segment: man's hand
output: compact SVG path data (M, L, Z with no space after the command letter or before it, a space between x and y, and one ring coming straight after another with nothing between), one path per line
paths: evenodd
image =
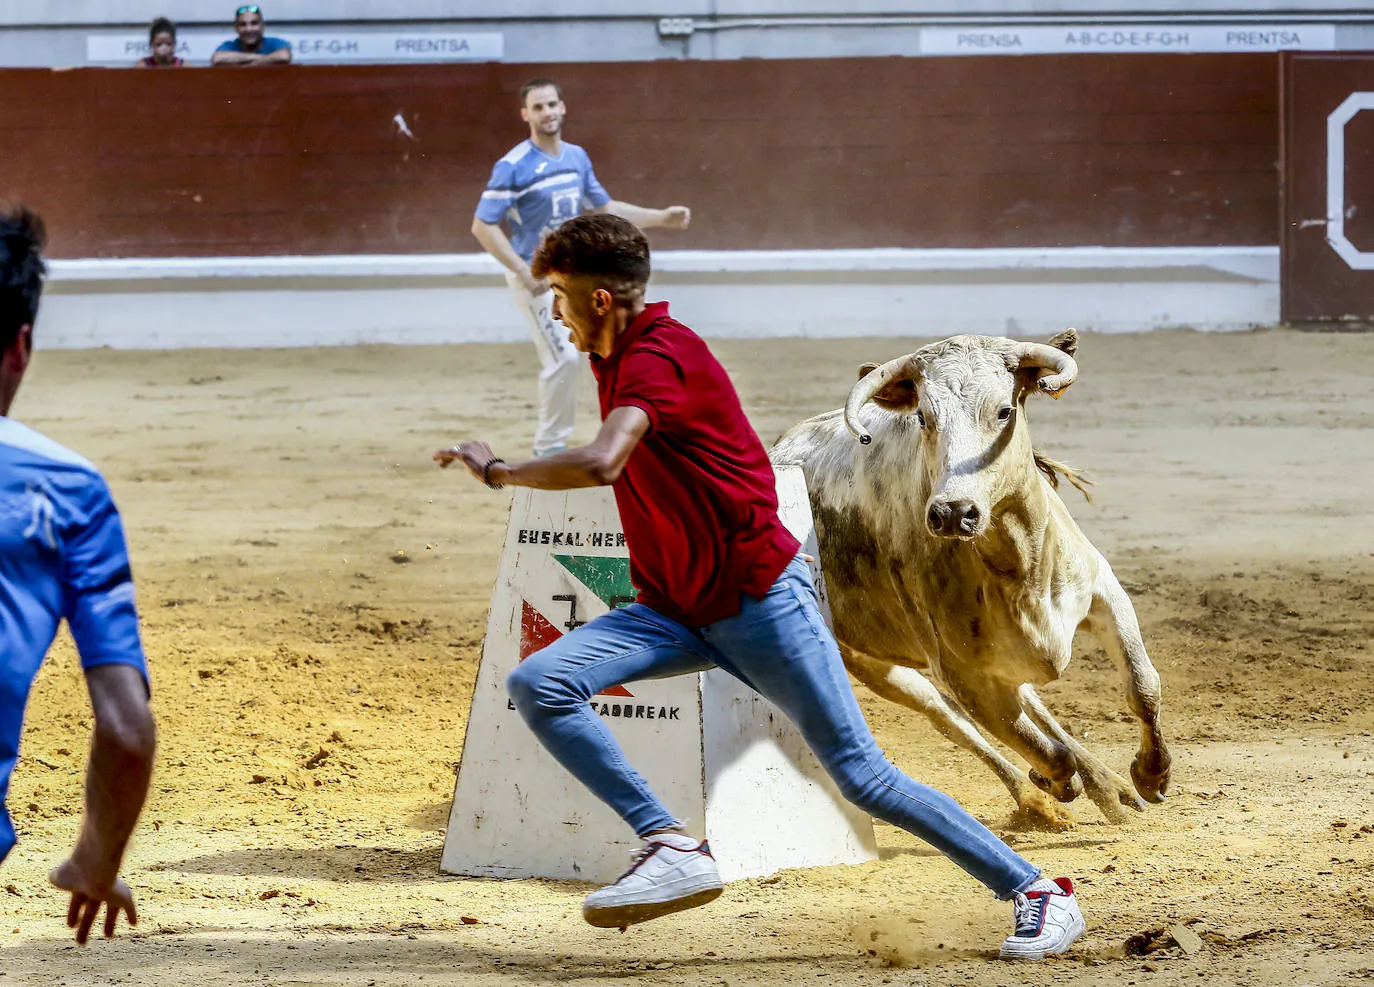
M131 890L119 877L120 863L146 798L156 746L156 728L148 703L147 683L141 668L123 664L100 664L86 670L86 680L96 720L86 778L86 814L71 857L49 874L50 882L71 895L67 919L79 942L84 944L103 904L107 909L103 930L107 937L113 936L120 910L127 913L130 924L136 924L136 913Z
M689 207L678 205L674 205L663 209L664 217L662 225L667 228L683 230L689 228L691 217L691 211Z
M550 290L548 281L534 278L527 267L517 275L525 289L533 296L538 296Z
M70 894L66 925L75 929L76 942L85 945L103 904L106 908L103 933L108 939L114 936L119 913L124 911L131 926L137 924L136 909L131 889L108 868L91 866L79 860L77 853L49 873L49 880L54 886Z
M447 449L437 450L433 456L434 461L438 462L441 468L446 468L455 461L461 461L475 478L485 481L487 479L499 484L501 480L498 474L503 464L494 465L487 478L483 476L483 467L497 457L489 444L479 440L471 440Z
M627 405L613 408L606 417L596 438L588 445L571 448L543 457L510 464L495 462L483 478L483 467L496 457L487 442L469 441L435 452L433 458L442 468L460 460L476 478L488 480L495 485L509 485L548 490L565 490L610 485L618 479L639 441L649 432L651 424L648 414L638 406Z

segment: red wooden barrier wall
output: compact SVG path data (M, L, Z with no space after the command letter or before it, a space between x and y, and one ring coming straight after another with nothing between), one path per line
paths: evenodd
M55 257L470 251L470 215L494 160L524 136L514 95L523 79L539 73L560 79L570 108L566 136L589 149L602 181L615 197L643 204L688 203L697 215L689 233L655 235L657 245L711 249L762 248L1274 244L1277 240L1277 59L1266 55L1072 56L1002 58L677 61L572 65L435 65L142 72L0 70L0 198L23 199L44 212L52 229ZM418 140L406 139L392 122L399 112Z

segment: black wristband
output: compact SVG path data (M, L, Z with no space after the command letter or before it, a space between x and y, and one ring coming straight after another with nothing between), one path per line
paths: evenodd
M504 460L498 457L494 457L482 466L482 479L485 485L491 489L496 490L503 489L504 484L496 484L491 481L490 474L491 467L498 463L505 464Z

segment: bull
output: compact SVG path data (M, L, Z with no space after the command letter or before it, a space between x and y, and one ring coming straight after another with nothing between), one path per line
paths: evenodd
M865 364L844 408L802 422L783 435L771 454L775 464L800 463L807 479L837 637L851 674L878 695L924 713L944 736L975 754L999 777L1029 820L1061 826L1072 820L1059 806L1084 792L1110 821L1121 822L1166 796L1171 761L1161 727L1161 682L1144 646L1132 603L1106 560L1075 524L1057 490L1061 474L1082 489L1079 473L1034 451L1024 405L1033 394L1060 397L1076 378L1077 332L1070 329L1044 344L968 335L953 337L880 365ZM1064 674L1079 627L1091 632L1116 660L1125 682L1128 706L1140 724L1140 745L1127 782L1056 721L1035 690ZM1031 766L1027 773L986 737L994 737Z

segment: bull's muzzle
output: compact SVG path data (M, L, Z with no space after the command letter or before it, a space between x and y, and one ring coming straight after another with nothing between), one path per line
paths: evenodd
M933 500L929 505L926 518L930 531L937 536L966 539L974 537L982 530L983 513L976 503L971 500Z

